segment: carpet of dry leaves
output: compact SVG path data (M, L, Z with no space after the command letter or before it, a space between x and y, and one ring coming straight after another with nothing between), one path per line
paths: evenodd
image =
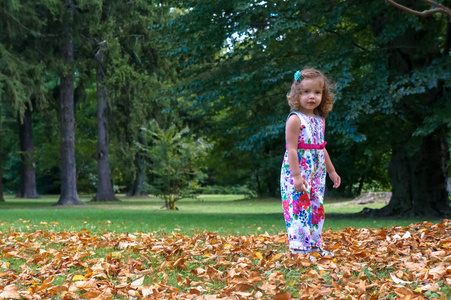
M84 229L80 232L55 232L38 230L34 232L12 232L0 234L0 299L292 299L446 299L451 293L451 221L445 220L439 224L425 223L414 224L408 227L381 228L376 230L351 228L335 232L330 230L323 233L326 247L335 253L334 259L297 254L293 257L287 253L287 240L285 232L275 235L266 234L251 236L221 236L215 233L205 232L192 236L186 236L178 233L166 234L141 233L123 234L112 232L97 235Z

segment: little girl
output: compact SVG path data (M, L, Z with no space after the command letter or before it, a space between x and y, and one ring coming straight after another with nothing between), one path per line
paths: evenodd
M325 119L332 108L334 99L329 81L320 71L313 69L305 69L295 73L291 90L287 95L288 103L291 110L286 122L286 150L281 171L281 192L284 216L286 223L289 241L289 248L292 253L301 253L305 254L316 251L322 256L334 256L331 252L322 249L322 229L325 217L323 203L326 175L326 170L334 184L333 188L339 188L342 179L336 172L325 147L326 143L324 139Z

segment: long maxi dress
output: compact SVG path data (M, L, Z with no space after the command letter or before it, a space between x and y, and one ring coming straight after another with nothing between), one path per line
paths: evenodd
M321 247L322 241L322 230L324 222L324 208L323 204L326 175L326 169L324 149L325 145L324 136L325 123L324 119L318 116L311 117L296 111L292 111L288 117L294 114L300 118L301 122L300 130L298 140L298 158L301 174L307 182L310 188L307 192L297 192L294 188L294 183L288 160L288 153L286 150L282 164L280 181L282 202L284 218L286 223L290 250L298 250L311 251L313 247Z

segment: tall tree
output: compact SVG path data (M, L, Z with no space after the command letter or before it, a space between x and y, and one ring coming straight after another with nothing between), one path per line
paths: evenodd
M3 134L2 129L3 118L2 113L2 105L1 90L0 93L0 202L4 202L3 187L3 176L2 157L3 152L2 149L2 138Z
M72 146L75 139L73 131L73 107L83 107L83 101L76 101L81 98L74 96L74 80L78 91L94 86L95 77L89 77L96 68L93 41L105 41L105 47L102 52L103 83L98 83L99 95L107 95L107 101L101 97L102 107L108 109L99 115L109 118L102 124L111 124L111 136L115 143L115 160L128 167L114 167L113 172L120 173L122 186L135 170L141 170L143 163L139 163L134 168L133 163L135 157L141 158L135 145L139 135L139 129L149 118L160 117L161 108L166 104L157 103L158 90L164 85L165 72L171 75L176 73L163 64L159 65L161 55L154 46L153 37L159 34L156 25L171 13L170 7L159 1L147 1L143 0L122 2L96 1L45 1L27 2L7 1L0 4L0 21L3 25L0 33L2 38L12 36L7 29L13 28L19 32L14 40L16 47L10 57L2 55L0 61L0 79L3 93L23 118L29 100L36 98L35 93L27 88L31 82L22 79L51 78L47 87L56 85L55 90L61 106L58 113L61 117L60 125L61 149L61 169L56 171L52 165L42 169L50 171L44 178L59 184L55 177L61 170L62 195L58 204L71 204L78 199L76 177L80 176L85 179L93 175L87 174L92 165L89 147L79 148L75 158L83 164L80 168L75 168ZM38 160L46 163L53 162L58 155L44 154L37 143ZM78 132L89 128L90 122L80 122L76 125ZM38 61L42 62L40 72L26 67ZM43 113L48 114L58 109L49 101L49 105ZM35 118L42 125L42 119L49 123L47 116ZM48 146L52 141L44 139L45 147L55 149ZM99 174L99 182L111 182L111 178L103 180ZM22 49L29 49L27 53L35 56L18 55L26 51ZM58 61L55 57L60 57L64 51L64 59ZM52 191L56 192L59 188L52 184ZM54 82L59 75L60 84ZM29 76L32 72L41 76ZM81 145L88 146L91 140ZM93 131L87 134L91 139ZM8 43L9 50L13 43ZM77 146L82 143L77 140Z
M29 104L22 117L18 116L19 124L19 140L21 160L21 180L19 192L17 194L17 198L39 198L36 187L36 176L34 154L33 140L32 133L32 109Z
M85 204L78 197L76 181L75 143L74 112L74 54L73 33L75 6L74 0L64 0L66 11L62 21L61 54L64 68L61 73L60 78L60 121L61 153L61 195L56 205L80 205Z
M101 201L115 198L110 174L109 161L109 136L119 142L115 150L119 149L124 154L117 160L130 164L120 173L135 173L137 178L144 178L144 163L135 144L139 138L139 128L147 119L152 118L152 114L158 115L159 110L155 101L160 80L157 76L163 73L158 67L158 54L152 39L153 31L149 30L150 26L169 13L170 9L159 1L110 2L100 0L77 3L76 26L76 42L79 55L77 69L86 78L92 69L96 69L96 82L98 106L98 158L97 195L93 200ZM138 187L138 193L144 186L144 179L141 184L133 185ZM136 166L132 165L134 161L139 161Z
M96 75L97 99L98 104L97 109L97 122L98 144L97 153L98 171L97 192L93 201L119 201L119 199L115 196L112 184L110 167L109 162L109 151L108 128L108 120L107 113L108 105L107 92L105 89L104 84L105 70L103 56L102 41L99 44L99 49L96 55L97 64Z
M35 163L33 154L32 123L31 123L33 107L34 103L41 103L45 101L42 59L38 58L36 51L39 47L38 37L41 33L43 22L38 18L39 4L32 3L22 4L8 1L1 4L0 19L1 25L0 38L5 47L4 51L0 51L5 60L3 67L3 72L9 77L4 79L11 82L3 86L4 90L4 95L8 97L17 115L17 119L19 124L19 134L21 162L20 185L17 197L22 198L37 198Z
M439 12L437 17L419 21L420 29L414 28L408 28L395 40L390 40L388 65L395 73L409 80L401 79L396 83L405 94L400 100L399 109L407 109L409 113L401 123L397 120L391 122L396 128L403 127L403 131L398 134L396 140L392 140L392 156L389 172L390 178L393 188L393 194L389 205L375 213L388 215L397 214L419 215L423 214L434 215L444 215L451 214L451 210L447 188L448 171L447 166L450 156L448 139L450 135L449 125L451 118L436 111L444 109L449 110L451 99L447 94L450 88L449 79L451 65L449 61L451 38L451 9L434 1L422 1L429 5L435 6L421 12L398 4L392 1L386 1L393 5L417 16L428 17ZM412 7L420 9L425 8L419 3L411 2ZM448 68L448 72L441 74L443 67ZM408 91L415 88L421 91ZM423 49L417 51L419 45ZM426 39L427 44L423 44Z
M127 184L130 188L127 194L132 196L146 194L146 174L145 155L135 144L141 142L141 127L150 119L163 119L162 109L169 104L158 101L160 91L171 78L174 72L163 58L158 40L162 35L157 25L169 19L171 10L167 3L160 1L145 1L141 0L130 2L104 2L104 10L105 30L100 31L99 40L105 40L104 59L105 72L104 85L109 97L110 119L111 131L115 137L122 155L121 160L128 165L128 173L133 179Z

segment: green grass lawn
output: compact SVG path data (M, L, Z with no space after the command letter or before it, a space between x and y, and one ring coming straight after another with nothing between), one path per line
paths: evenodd
M163 200L152 197L131 198L120 195L121 202L105 203L97 203L89 202L92 196L80 196L87 205L76 207L57 207L53 206L58 200L58 195L46 195L38 199L16 199L12 196L6 196L6 202L0 204L1 213L0 220L0 231L33 231L37 230L54 231L76 231L84 229L94 232L114 231L119 232L148 232L153 231L192 234L205 231L216 232L221 234L244 235L266 233L278 233L285 230L281 204L279 199L246 199L241 195L203 195L196 199L184 199L179 201L177 205L180 210L174 211L162 210ZM383 207L384 203L379 203L362 206L354 204L348 200L326 199L325 204L326 214L325 229L331 228L335 231L349 227L362 228L368 226L372 228L389 227L396 225L403 226L424 221L437 222L442 221L438 219L370 219L366 217L351 217L344 215L361 211L363 207L378 208Z

